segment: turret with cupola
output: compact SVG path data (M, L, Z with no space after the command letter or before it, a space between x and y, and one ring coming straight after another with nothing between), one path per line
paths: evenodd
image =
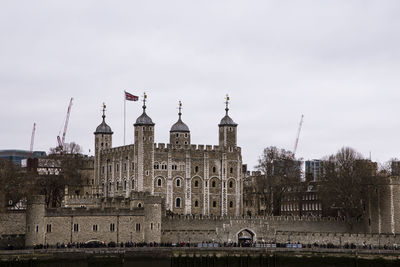
M105 121L106 115L105 117L106 106L104 102L102 112L103 112L102 119L102 123L97 127L95 133L94 131L95 139L95 152L94 163L96 167L95 168L95 185L98 185L103 184L101 183L103 182L99 181L100 177L101 162L100 157L101 151L112 147L112 138L113 132L110 127ZM102 193L100 187L96 187L98 188L94 188L95 194L99 194Z
M175 147L183 147L186 145L190 145L190 131L188 126L183 122L181 118L182 114L182 104L180 100L178 108L179 110L178 117L178 121L171 127L170 132L170 144Z
M152 179L154 179L154 171L153 167L154 163L154 128L155 124L152 120L146 113L146 106L147 96L144 92L143 99L143 113L138 117L134 126L134 140L135 146L134 150L135 158L134 167L135 165L135 171L134 171L136 179L135 180L134 191L143 191L152 192Z
M229 150L229 151L233 151L233 150L237 145L237 128L238 124L237 124L230 118L228 114L229 110L229 101L230 99L228 95L226 95L226 103L225 101L226 106L225 110L226 112L225 116L222 118L218 126L219 126L219 146Z

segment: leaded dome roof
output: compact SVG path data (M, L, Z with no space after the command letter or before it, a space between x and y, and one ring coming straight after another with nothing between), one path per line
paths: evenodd
M101 124L97 127L95 133L93 134L113 134L112 130L110 126L106 124L104 118L103 119L103 120Z
M170 132L190 132L189 127L182 121L180 117L179 117L178 121L174 124L173 125L171 128Z
M97 127L95 132L93 133L96 134L113 134L113 133L110 126L106 124L105 119L106 116L105 115L106 106L104 102L103 104L103 108L102 123Z
M232 120L233 119L229 117L227 113L221 120L219 126L237 126L237 124Z
M135 124L134 123L135 127L137 125L155 125L152 121L152 119L146 114L145 109L144 107L142 115L138 117Z

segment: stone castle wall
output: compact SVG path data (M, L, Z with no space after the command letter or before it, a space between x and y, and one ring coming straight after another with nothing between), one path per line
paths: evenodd
M342 246L346 244L354 244L359 247L364 245L379 246L383 247L385 245L392 247L395 244L400 244L400 235L382 234L354 233L323 232L306 232L284 231L278 231L274 237L277 243L292 243L311 244L315 243L321 245L330 243L336 246Z
M393 177L379 178L374 185L370 186L369 195L370 200L368 204L366 227L367 227L367 232L372 233L393 234L400 233L400 177L394 175Z
M25 233L26 221L26 215L25 211L12 211L4 213L0 213L0 234L1 236L6 235L24 235Z
M310 218L288 217L260 217L256 218L236 217L203 217L201 218L193 216L177 216L173 217L164 217L162 223L162 241L175 243L178 242L200 242L207 241L230 242L238 242L238 234L243 230L250 230L254 235L254 241L269 240L274 240L276 232L283 231L308 232L326 232L339 233L363 231L361 224L352 229L343 221L332 218Z

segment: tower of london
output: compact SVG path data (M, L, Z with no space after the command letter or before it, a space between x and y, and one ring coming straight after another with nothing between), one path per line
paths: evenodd
M146 95L144 95L143 104L143 111L134 124L134 144L118 147L112 147L113 130L105 121L105 106L103 110L103 120L94 133L95 137L94 179L93 194L100 197L113 198L120 197L129 198L133 192L145 192L162 198L167 211L177 214L210 215L223 216L237 216L242 214L242 163L241 148L237 146L237 125L229 115L229 97L226 98L225 116L221 119L218 125L219 145L199 145L191 144L191 133L188 126L182 121L181 102L179 102L178 121L171 126L169 144L155 143L155 124L146 111Z

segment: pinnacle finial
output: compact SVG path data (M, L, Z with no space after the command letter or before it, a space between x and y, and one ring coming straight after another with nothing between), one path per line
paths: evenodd
M226 115L228 115L229 108L228 104L229 106L229 101L230 99L228 94L226 94L225 101L226 99L225 105L226 103L226 109L225 107Z
M144 91L143 98L143 107L142 105L143 111L145 111L146 107L146 102L147 96L145 92Z
M103 101L103 106L102 104L103 109L102 110L103 114L102 117L104 122L105 118L105 115L106 105Z
M179 103L178 107L179 111L178 116L179 114L179 119L181 119L182 112L181 114L182 107L182 103L179 99Z

